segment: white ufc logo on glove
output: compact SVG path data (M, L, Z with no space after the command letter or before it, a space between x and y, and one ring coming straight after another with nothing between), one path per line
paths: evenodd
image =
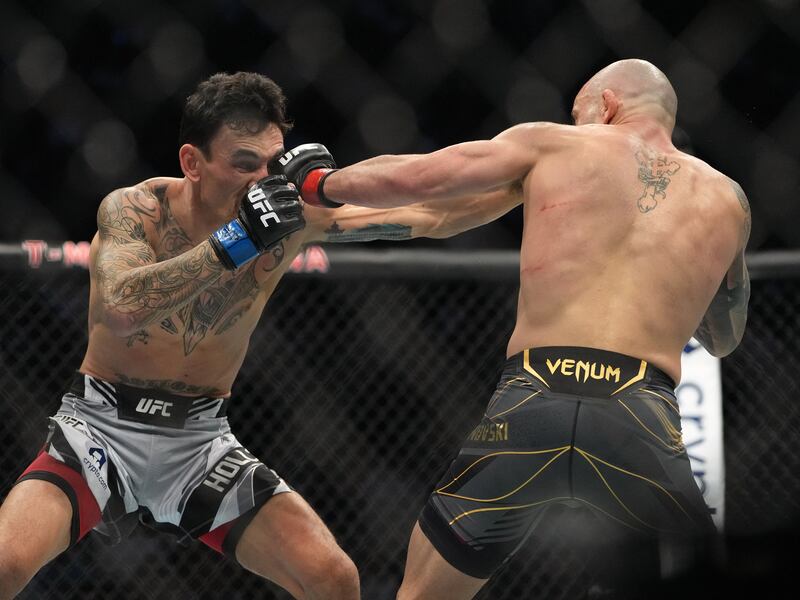
M271 219L278 223L281 222L274 210L266 199L266 195L262 189L257 187L250 190L247 195L248 199L253 207L266 214L261 215L260 220L265 227L269 227L269 223L267 221Z
M303 144L294 148L294 149L288 151L282 156L277 160L281 165L285 167L289 162L292 158L297 156L303 151L307 149L316 149L319 145L312 143Z

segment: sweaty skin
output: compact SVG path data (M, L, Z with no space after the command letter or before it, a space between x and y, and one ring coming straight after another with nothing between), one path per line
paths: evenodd
M468 199L459 198L450 203L419 204L401 208L377 209L348 206L333 210L305 205L306 228L285 239L277 247L231 273L221 266L206 239L214 230L236 216L237 203L251 184L268 174L268 162L284 152L282 135L274 125L257 134L238 132L224 126L211 142L211 157L204 157L195 149L182 158L187 178L152 178L132 187L116 190L104 199L98 211L98 232L91 244L90 275L89 346L80 370L110 382L120 382L139 387L158 387L178 394L227 396L247 351L249 339L273 290L304 245L315 242L365 241L377 239L408 239L419 236L446 237L490 221L521 203L521 190L515 185ZM202 176L195 179L195 167Z
M325 181L324 190L329 199L366 206L400 206L414 199L447 199L518 183L524 191L524 223L520 259L520 287L516 326L506 348L509 357L527 348L547 346L582 346L611 350L646 360L680 381L680 353L693 333L715 355L729 354L742 338L749 286L743 255L750 227L750 211L740 186L703 162L676 149L671 142L676 102L666 78L644 61L621 61L596 75L577 95L572 113L576 126L539 123L517 125L490 140L461 143L427 155L381 156L335 171Z

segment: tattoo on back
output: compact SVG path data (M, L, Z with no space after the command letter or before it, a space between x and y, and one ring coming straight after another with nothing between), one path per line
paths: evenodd
M364 242L378 240L406 240L411 239L411 226L393 223L381 224L370 224L364 227L348 230L342 229L335 220L331 227L324 232L327 234L326 241L331 242Z
M643 213L650 212L656 208L660 200L666 199L666 190L671 181L670 177L680 169L680 165L675 160L669 161L665 155L661 155L649 149L644 148L636 151L635 157L639 165L638 179L645 184L642 194L637 201L638 208Z
M748 200L743 190L739 184L733 180L729 178L729 181L740 204L745 214L744 230L745 234L745 239L749 238L752 219L750 207Z

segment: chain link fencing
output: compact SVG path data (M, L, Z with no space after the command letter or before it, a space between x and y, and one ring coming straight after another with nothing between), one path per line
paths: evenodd
M330 274L288 275L279 287L253 337L249 353L235 386L229 417L235 434L248 449L277 471L310 502L360 569L364 599L392 599L402 577L408 536L425 499L483 410L502 368L506 342L514 322L518 286L512 270L485 269L471 273L470 261L454 255L453 268L395 274L378 267L356 269L337 277L333 252ZM800 409L798 403L800 360L800 276L754 280L748 329L740 349L722 361L726 484L726 531L743 536L786 530L800 517ZM0 482L4 494L44 442L47 416L55 411L73 370L79 365L86 346L88 275L84 269L16 269L0 269L0 397L5 417L0 424L0 439L6 449L0 461ZM285 600L290 596L221 557L201 543L179 544L173 536L139 526L128 540L111 549L94 533L40 572L20 598L30 599L268 599ZM479 594L480 599L579 598L591 583L581 558L566 541L531 539Z

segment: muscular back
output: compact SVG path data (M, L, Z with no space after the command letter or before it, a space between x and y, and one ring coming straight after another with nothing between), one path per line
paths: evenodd
M524 229L521 253L521 280L517 325L509 343L509 355L533 346L568 345L596 347L626 353L652 362L678 380L680 376L680 351L696 329L742 246L744 212L730 181L704 163L665 144L644 139L624 127L587 125L578 127L554 126L536 134L545 137L536 144L541 149L536 165L525 179Z

